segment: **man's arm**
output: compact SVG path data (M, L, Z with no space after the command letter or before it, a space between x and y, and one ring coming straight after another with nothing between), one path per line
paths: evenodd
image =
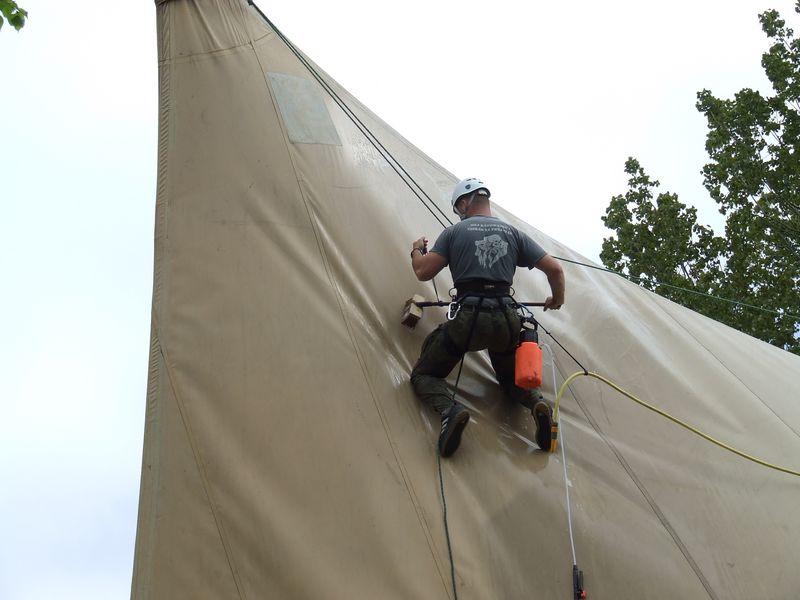
M427 251L427 239L423 237L413 243L411 252L412 266L414 272L419 281L427 281L431 279L443 269L448 263L447 259L437 252L423 253Z
M565 279L562 267L558 261L549 255L546 255L536 263L535 267L545 273L551 288L552 295L546 299L544 309L545 311L549 309L556 310L560 309L564 302L565 290Z

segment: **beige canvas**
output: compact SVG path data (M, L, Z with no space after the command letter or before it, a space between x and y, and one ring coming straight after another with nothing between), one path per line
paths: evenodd
M326 80L436 205L432 213L271 28L245 0L175 0L157 2L160 104L152 337L141 489L132 599L444 599L452 596L435 449L438 416L423 409L411 390L408 377L425 335L445 317L442 309L429 309L413 332L399 325L400 308L414 292L433 300L432 284L417 282L409 266L409 243L423 234L434 240L442 226L433 215L450 214L449 193L457 178L423 154L327 76ZM800 480L735 457L629 401L601 383L583 378L573 384L562 405L577 556L591 599L785 599L799 596ZM565 263L568 301L560 312L540 315L542 323L589 368L720 439L776 463L800 468L800 359L638 288L614 275ZM536 449L530 415L503 399L486 357L477 353L467 358L459 393L474 416L455 457L442 463L459 599L572 598L572 560L567 529L562 458ZM583 257L503 210L501 197L495 213L530 234L552 254L586 262ZM548 289L542 274L520 269L514 285L519 300L542 300ZM548 337L560 381L578 368ZM544 393L552 401L554 382L546 369ZM445 272L436 279L441 294L452 285Z

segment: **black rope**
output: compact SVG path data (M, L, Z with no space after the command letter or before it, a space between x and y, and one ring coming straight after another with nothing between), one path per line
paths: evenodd
M443 510L444 529L446 538L447 548L450 563L451 579L454 600L458 599L456 584L454 565L454 561L452 553L451 542L449 531L447 515L447 509L441 460L441 454L437 451L437 457L438 471Z
M568 350L553 336L551 332L546 329L541 323L537 321L538 323L549 337L570 356L575 363L583 370L585 375L588 375L588 371L572 353Z
M252 0L247 1L274 31L296 57L307 69L351 121L388 163L406 185L422 203L443 228L453 224L449 217L430 197L421 186L408 172L402 165L385 147L375 135L347 105L338 94L324 79L308 61ZM414 184L447 221L448 225L444 223L406 179L403 174Z
M350 108L338 94L307 60L252 0L247 0L250 4L308 70L359 130L373 146L443 228L453 224L449 217L427 193L424 189ZM752 309L784 317L790 317L800 321L800 315L791 313L787 311L779 311L695 290L644 278L625 274L621 272L561 257L554 256L556 259L585 267L616 274L632 281L646 281L655 285L666 287ZM409 179L427 199L430 204L443 216L447 224L436 214L409 182ZM434 291L438 294L434 284Z
M382 156L403 181L444 229L448 226L436 215L398 170L395 165L399 168L446 220L449 225L454 224L433 199L427 193L424 189L382 143L377 137L349 107L338 94L286 37L252 0L247 0L250 4L315 78L356 127ZM437 300L440 300L434 278L433 285Z
M787 311L780 311L759 306L691 289L662 282L655 279L650 279L626 274L622 272L557 256L552 256L557 260L617 275L637 283L643 281L655 285L673 289L724 302L784 317L790 317L796 320L800 320L800 314L794 314Z
M454 600L458 598L457 593L455 575L454 561L451 548L451 544L448 523L446 502L441 464L441 452L437 450L437 459L443 510L444 527L446 536L448 553L451 570L451 578ZM454 402L456 397L459 382L465 359L466 353L469 349L469 345L471 341L479 314L484 298L481 297L474 314L460 363L455 383L452 397Z
M453 401L455 402L456 395L463 367L466 354L469 350L469 346L473 335L476 324L484 298L485 297L481 296L478 304L476 307L465 346L462 356L453 391ZM445 335L449 335L446 332ZM459 309L460 311L460 304Z

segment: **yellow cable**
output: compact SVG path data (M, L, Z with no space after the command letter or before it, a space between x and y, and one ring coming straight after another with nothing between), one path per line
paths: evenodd
M748 454L712 437L696 428L662 410L657 408L627 392L611 381L596 373L590 372L578 371L569 376L560 387L556 397L554 413L554 430L557 431L557 426L560 402L565 391L571 382L578 377L583 376L593 377L605 383L625 396L642 406L658 414L683 427L695 434L720 447L741 457L766 467L792 475L800 476L800 471L795 470L773 464ZM553 443L550 451L554 452L557 445Z

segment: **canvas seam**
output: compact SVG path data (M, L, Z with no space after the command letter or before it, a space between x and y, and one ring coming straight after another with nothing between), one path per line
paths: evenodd
M584 414L588 422L614 455L619 463L637 488L663 527L671 537L674 543L712 600L719 600L716 594L686 545L645 485L638 477L630 464L613 442L601 429L599 425L583 402L578 397L570 385L569 390L576 403ZM556 368L563 380L565 375L556 363Z
M158 166L157 177L154 264L153 303L151 320L154 338L164 366L171 392L176 402L202 484L231 573L240 598L245 598L239 576L232 557L229 544L211 492L209 479L201 462L199 448L192 432L187 410L178 392L172 373L160 329L158 315L162 302L164 273L163 268L164 255L168 253L168 230L169 152L172 130L171 82L172 46L173 13L166 2L163 6L165 23L161 30L160 50L164 59L159 62L160 72Z
M152 416L153 427L157 427L160 422L158 411L161 405L157 397L160 375L159 359L160 353L160 341L155 326L156 313L161 303L162 276L161 257L163 252L166 220L167 159L170 121L169 116L170 66L159 61L159 106L156 197L154 221L154 264L151 318L151 336L145 418ZM149 507L148 524L137 522L136 546L131 584L132 597L140 592L145 595L150 586L152 574L152 552L144 551L141 546L147 529L149 540L153 540L158 502L157 484L160 478L160 462L153 461L155 468L150 471ZM172 12L169 7L159 4L156 8L160 16L162 24L158 41L159 56L168 56L171 51L171 25ZM140 482L140 503L147 501L143 496L146 459L160 458L160 451L148 453L145 442L142 457L142 476ZM151 429L147 440L161 446L160 432ZM147 566L140 564L142 552L146 555Z
M174 63L189 62L193 59L198 57L211 56L219 54L223 55L232 51L248 47L252 43L249 41L244 41L246 42L223 48L218 48L213 50L182 55L175 57L164 58L158 61L161 64L168 62ZM274 32L268 32L254 41L260 41L264 39L275 35Z
M164 345L160 343L160 350L171 392L175 400L193 456L194 460L200 476L203 489L207 499L218 534L220 538L239 598L244 599L246 598L238 572L233 559L231 547L217 506L211 491L211 485L200 455L200 450L192 429L187 409L178 391ZM154 319L157 335L159 330L157 318L154 314Z
M676 323L698 344L707 352L766 408L784 425L798 437L800 437L800 434L788 423L752 389L730 368L711 350L704 344L660 302L656 299L656 305Z

